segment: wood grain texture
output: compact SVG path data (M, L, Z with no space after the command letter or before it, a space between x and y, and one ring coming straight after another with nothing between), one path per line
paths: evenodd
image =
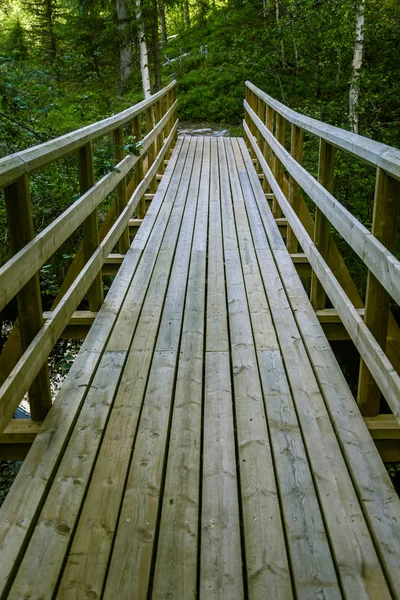
M284 148L267 129L248 104L245 109L250 111L250 116L270 145L272 149L288 171L329 221L363 261L394 300L400 305L400 263L386 247L376 238L316 180L300 165L296 162Z
M400 179L400 153L397 149L317 120L298 113L273 98L255 86L250 82L246 80L246 88L264 101L269 106L291 123L323 139L327 142L372 165L383 168L387 172L397 179Z
M174 89L176 82L172 81L169 85L149 98L126 110L103 120L66 134L60 137L4 158L0 160L0 187L4 187L16 180L18 176L32 171L71 153L85 144L109 133L116 128L125 124L154 104L157 100L167 94Z

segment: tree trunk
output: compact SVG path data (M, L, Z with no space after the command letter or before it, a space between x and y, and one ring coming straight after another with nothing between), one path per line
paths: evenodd
M153 7L152 22L152 46L154 67L154 71L155 91L161 90L161 77L160 54L159 34L158 27L158 4L157 0L152 0Z
M356 31L352 69L352 74L350 83L349 102L349 112L350 128L354 133L358 133L359 129L359 79L363 61L364 41L364 18L365 0L360 0L357 7L356 24Z
M185 24L189 29L190 25L190 19L189 4L189 0L184 0L184 16Z
M140 62L142 81L142 85L143 89L144 97L147 98L151 96L151 90L149 73L148 54L147 44L146 41L144 27L141 10L141 0L136 0L136 14L137 24L138 38L140 53Z
M127 3L127 0L116 0L116 6L118 26L120 37L119 43L120 49L120 86L121 92L125 91L132 69L133 63L132 52L129 38L127 34L127 26L129 19L129 15Z
M163 45L167 43L167 34L166 17L164 0L158 0L158 6L160 18L160 19L161 41Z

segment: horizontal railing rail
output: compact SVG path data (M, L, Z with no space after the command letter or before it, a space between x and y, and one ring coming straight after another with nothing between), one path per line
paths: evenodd
M176 139L178 123L176 116L177 104L175 81L159 92L119 114L6 158L0 160L0 185L4 187L4 193L12 258L0 268L0 311L16 296L19 315L0 357L0 433L4 430L25 393L29 391L32 419L42 421L51 406L51 399L47 361L49 354L85 296L87 296L90 311L97 312L103 301L102 268L117 244L122 258L130 246L129 230L131 219L135 212L141 221L146 211L146 196L152 197L156 189L158 175L163 173L165 162ZM81 196L38 235L34 236L29 179L28 174L75 151L77 155ZM50 318L44 320L40 293L39 270L73 233L83 224L83 238L53 305ZM92 141L105 135L111 135L110 141L114 152L114 168L99 180L95 182ZM132 126L136 149L133 154L124 155L124 126ZM99 229L98 208L112 191L116 195Z
M288 121L298 127L323 139L337 148L339 148L369 164L383 169L389 174L400 181L400 151L397 149L362 136L325 123L297 112L291 109L270 96L255 86L251 82L247 81L245 86L261 100Z
M154 129L142 139L139 155L128 155L115 166L115 170L108 173L76 201L54 221L16 254L0 269L0 310L2 310L17 293L42 266L48 259L70 236L116 187L118 183L122 180L143 156L171 117L177 106L176 100Z
M316 311L326 308L326 294L338 313L361 358L357 399L361 410L367 416L375 416L379 413L381 392L396 417L400 422L400 378L398 372L398 349L400 345L400 330L390 311L390 299L400 306L400 262L394 255L400 206L400 151L390 147L299 114L269 96L247 81L246 88L244 131L250 148L263 174L265 190L273 194L272 213L278 219L283 211L288 224L286 239L289 252L296 252L299 243L312 268L310 299ZM370 164L377 167L372 232L361 223L333 196L334 178L334 156L337 148ZM360 299L330 232L331 225L337 231L368 268L368 275L364 318L359 314ZM314 178L301 164L304 130L320 138L318 179ZM315 214L313 219L302 197L301 191L315 204ZM287 123L291 125L290 150L285 148ZM397 351L393 352L393 339L397 345ZM286 180L285 170L289 175Z
M4 187L17 179L20 175L31 172L70 154L89 142L92 142L101 137L128 123L166 96L175 87L176 82L172 81L169 85L149 98L117 114L49 141L0 159L0 187Z

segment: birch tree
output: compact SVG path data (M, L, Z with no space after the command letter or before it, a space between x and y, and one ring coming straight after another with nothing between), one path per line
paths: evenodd
M140 54L140 64L142 80L142 86L145 99L151 96L151 90L149 70L148 50L147 45L145 34L144 25L142 15L141 4L141 0L136 0L136 10L135 14L137 22L137 26L138 38Z
M365 0L359 0L357 8L356 21L356 30L352 68L352 73L350 82L349 103L349 112L350 128L354 133L358 133L359 129L359 93L360 89L359 84L359 79L363 61L364 45L364 24Z

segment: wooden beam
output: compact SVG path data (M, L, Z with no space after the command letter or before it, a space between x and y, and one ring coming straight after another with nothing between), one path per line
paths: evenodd
M138 148L143 136L142 131L142 123L141 116L137 116L132 122L132 133L135 138L135 143ZM135 183L135 188L138 186L144 175L144 167L143 158L141 157L137 164L135 168L135 173L134 177ZM141 218L145 217L146 209L145 198L143 197L140 201L138 205L137 211L137 215Z
M400 425L392 414L380 414L375 417L365 417L365 422L371 435L373 439L387 439L400 440Z
M0 461L7 461L24 460L31 446L40 430L42 423L28 419L12 419L4 431L0 436Z
M389 251L394 252L396 243L397 227L400 203L400 183L387 175L383 170L378 168L377 172L372 229L372 233ZM369 270L367 282L365 316L364 321L381 347L385 350L387 336L390 305L390 298L389 294L373 274ZM366 416L374 416L379 414L381 393L373 377L362 359L360 365L359 382L357 396L357 401L361 411Z
M279 143L283 146L285 145L286 121L282 115L276 113L276 132L275 136ZM274 163L273 170L274 176L280 188L283 189L283 176L284 178L283 164L279 158L275 153L274 159ZM272 211L275 218L279 218L281 215L281 209L275 197L274 196L272 204Z
M78 164L80 191L81 196L95 184L94 177L93 153L92 142L88 142L78 151ZM99 244L98 217L98 210L96 207L83 223L83 233L84 261L87 262ZM98 311L103 302L103 293L101 272L95 278L87 293L90 311Z
M124 142L124 133L122 125L112 132L112 138L114 149L114 162L116 166L125 157ZM127 184L126 177L123 177L116 187L116 217L118 218L125 208L127 203ZM130 247L129 232L129 228L125 228L118 242L118 248L121 253L126 253Z
M291 155L300 165L302 161L303 141L303 130L292 124L291 131ZM300 189L294 177L290 177L288 199L290 204L297 215L300 215ZM296 253L298 250L298 242L296 237L288 225L287 229L286 240L287 249L289 253Z
M335 148L322 139L320 139L318 182L325 187L328 192L332 193L334 181ZM329 264L330 223L322 211L316 206L315 213L314 242L316 247L325 261ZM311 283L310 300L315 310L324 309L326 302L326 292L313 271L311 278Z
M11 250L15 254L30 242L34 237L34 233L28 175L22 175L16 182L6 187L4 191ZM17 294L18 314L21 338L22 352L27 349L43 325L42 306L39 277L37 271ZM39 421L44 419L52 404L48 367L43 359L43 365L29 387L29 400L33 419Z

